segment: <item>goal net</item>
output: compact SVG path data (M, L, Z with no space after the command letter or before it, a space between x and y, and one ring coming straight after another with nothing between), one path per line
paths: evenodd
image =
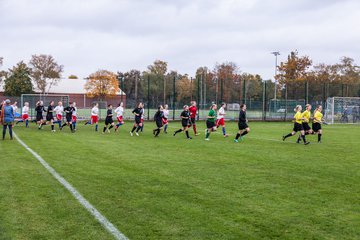
M327 99L325 113L324 117L327 122L330 123L360 123L360 97L332 97Z
M69 102L69 96L67 95L44 94L22 94L21 97L21 106L19 106L20 113L25 102L28 102L30 111L29 112L30 117L34 117L36 115L35 111L36 103L39 101L43 101L45 107L47 107L51 101L54 101L55 105L55 107L60 100L62 102L64 107L68 106Z

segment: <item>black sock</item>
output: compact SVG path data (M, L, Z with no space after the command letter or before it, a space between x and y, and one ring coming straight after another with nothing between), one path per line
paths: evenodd
M51 129L54 130L54 125L51 125Z
M248 132L249 131L244 131L241 135L241 136L245 136Z
M285 136L283 137L286 138L293 136L292 133L290 133Z
M103 132L105 132L107 128L108 127L104 127L103 130Z
M155 137L156 136L158 136L160 132L160 131L159 127L156 131Z
M176 134L182 131L182 129L180 129L174 132L176 133L173 134Z
M300 142L301 140L301 136L299 134L297 141Z
M6 132L7 125L3 125L3 136L2 134L4 140Z
M321 140L321 136L323 135L319 133L318 136L318 142L322 141Z
M137 133L141 128L141 126L138 126L136 130Z
M239 132L238 134L237 132L235 139L236 139L237 141L240 136Z
M70 126L71 131L73 131L73 127L71 123Z
M109 128L109 130L115 126L111 125Z
M136 126L134 126L131 131L132 132L134 132L136 128Z
M306 143L306 140L305 135L301 135L301 139L302 138L304 143Z
M62 128L68 124L66 123L65 123L60 127Z
M307 133L306 131L305 135L309 135L308 131Z
M185 131L187 138L190 138L188 130Z

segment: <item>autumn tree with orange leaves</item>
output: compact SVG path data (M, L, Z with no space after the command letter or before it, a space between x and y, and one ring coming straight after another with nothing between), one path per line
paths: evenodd
M120 90L118 84L117 78L115 73L105 70L100 70L94 73L93 73L89 76L88 80L84 87L86 91L87 96L94 98L95 97L99 98L100 101L104 100L107 97L114 97L119 91Z

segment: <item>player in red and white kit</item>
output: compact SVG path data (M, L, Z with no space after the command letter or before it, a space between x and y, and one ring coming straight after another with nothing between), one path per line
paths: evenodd
M93 106L93 108L91 110L91 117L90 121L86 122L85 125L90 124L92 125L95 124L95 131L98 131L98 120L99 120L98 116L99 112L98 103L94 103Z
M117 114L117 120L118 122L115 127L115 131L116 133L119 127L120 126L124 124L123 117L124 110L123 106L123 102L121 102L117 108L116 108L114 112Z
M73 106L74 110L72 113L72 120L73 130L76 131L77 115L77 111L76 102L73 102Z
M167 133L168 123L169 114L168 105L166 104L165 103L163 111L163 115L162 122L163 120L164 133Z
M62 116L64 109L63 105L61 101L59 101L57 106L54 109L54 110L56 114L56 120L58 120L53 123L58 123L59 127L60 128L61 128L62 122Z
M228 137L228 135L226 133L225 123L225 119L226 111L225 113L226 103L222 103L220 109L218 111L217 115L216 128L219 128L217 127L222 126L222 132L224 137Z
M198 137L199 133L197 133L196 124L196 118L197 112L196 101L191 101L191 106L189 107L190 117L190 122L193 127L193 130L196 137L197 135Z
M22 110L21 120L17 121L16 124L18 124L20 122L25 122L26 126L26 128L28 128L29 118L29 103L27 102L25 102L23 107Z

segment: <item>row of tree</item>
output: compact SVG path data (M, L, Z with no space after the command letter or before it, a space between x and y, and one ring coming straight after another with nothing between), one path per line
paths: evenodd
M212 102L242 102L246 99L253 100L261 100L265 97L269 99L274 97L275 91L278 98L323 100L327 96L360 96L360 88L350 87L355 85L360 86L360 67L355 64L354 60L348 57L341 58L340 62L332 65L322 64L313 65L312 60L307 56L299 56L298 51L289 53L287 60L278 65L278 73L275 77L277 84L271 81L264 81L260 75L241 72L239 66L232 62L216 63L212 69L205 66L197 69L194 77L172 70L168 71L168 62L156 60L143 71L133 69L126 72L120 72L115 73L105 70L100 70L89 75L85 89L90 97L101 99L117 94L120 88L127 96L127 102L131 104L140 101L148 102L153 106L163 103L178 104L188 103L192 99L198 100L199 104L204 107ZM43 93L47 93L60 79L63 72L63 66L57 63L51 55L33 55L28 65L22 61L7 71L1 71L0 79L4 78L5 95L18 96L24 93L32 93L35 85ZM76 75L71 75L68 79L77 79ZM2 64L2 58L0 58L0 64ZM335 88L330 86L341 86Z

